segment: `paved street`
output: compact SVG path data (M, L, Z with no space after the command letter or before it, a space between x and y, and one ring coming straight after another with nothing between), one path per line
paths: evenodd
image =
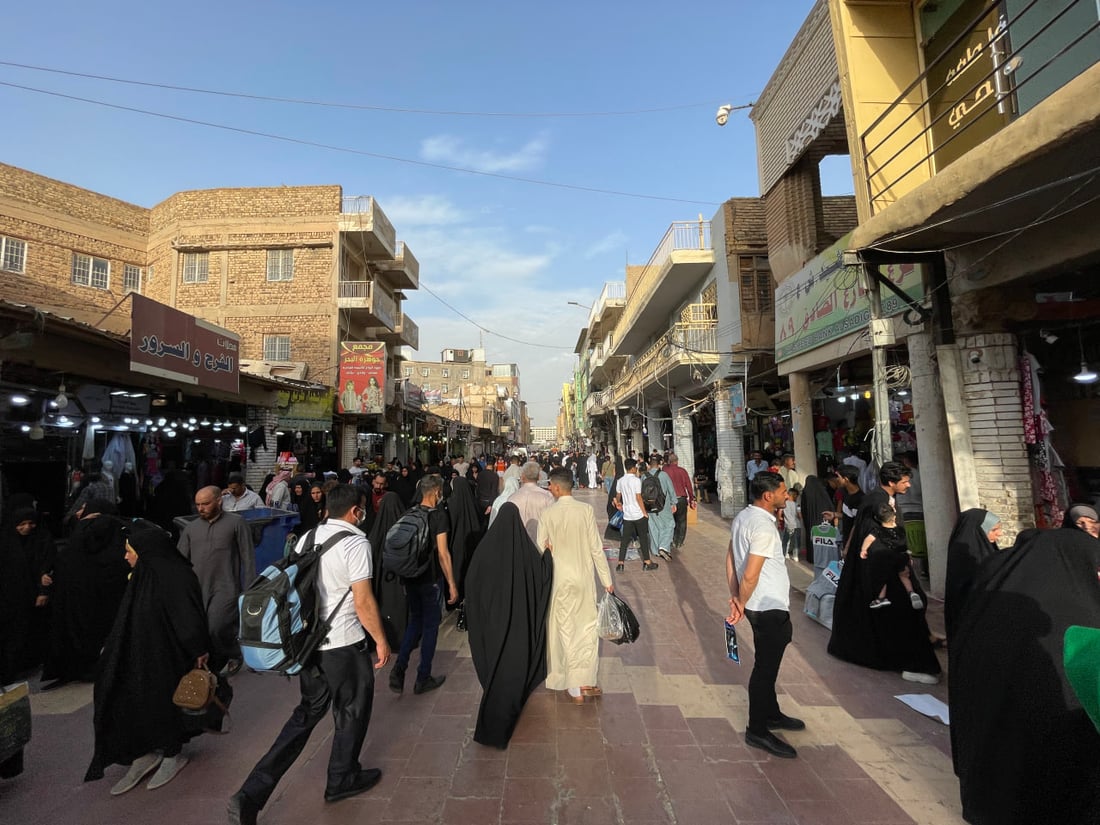
M636 562L615 579L617 590L640 617L643 637L634 646L603 645L600 680L606 696L579 707L541 688L531 697L508 751L486 750L471 739L480 693L464 637L446 621L434 672L448 676L445 687L431 694L395 696L380 678L363 764L383 768L383 782L366 795L331 805L321 801L332 725L325 721L260 818L260 823L441 823L445 825L657 823L797 823L807 825L854 823L959 823L958 786L950 766L948 728L913 711L894 698L894 694L928 692L946 701L946 686L926 687L903 682L898 674L869 671L834 660L825 653L828 631L801 615L802 595L793 596L794 643L787 652L779 679L782 710L807 722L807 731L785 735L800 751L798 760L778 760L743 744L753 647L747 622L740 636L743 665L734 665L725 656L722 625L726 603L723 558L729 526L704 504L681 557L648 574ZM90 686L73 686L34 696L35 730L23 777L0 783L0 821L15 823L146 823L162 819L177 825L224 822L224 803L275 735L297 699L296 683L249 673L235 679L234 731L228 736L206 736L188 746L192 762L171 785L152 792L142 787L115 799L108 792L123 770L113 767L102 782L81 783L92 750ZM602 522L604 495L581 490L577 498L594 504ZM808 570L790 563L797 587L809 582ZM931 623L941 624L938 603Z

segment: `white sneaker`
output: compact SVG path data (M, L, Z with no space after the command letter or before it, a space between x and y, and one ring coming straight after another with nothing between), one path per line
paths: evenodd
M902 679L907 681L931 685L938 684L940 680L939 676L931 674L918 672L903 671L901 675Z
M159 766L163 759L161 754L152 752L135 760L125 775L111 788L110 795L121 795L136 787L142 779Z
M170 782L189 762L189 758L182 754L178 754L177 756L163 759L157 771L155 772L146 786L148 790L154 790Z

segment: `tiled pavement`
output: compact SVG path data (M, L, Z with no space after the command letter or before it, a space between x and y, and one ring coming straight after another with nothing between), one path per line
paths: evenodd
M440 823L444 825L658 823L796 823L804 825L883 823L960 824L957 783L951 771L947 728L914 712L893 698L896 693L929 692L946 701L946 688L905 684L897 674L871 671L838 662L826 654L827 631L801 615L801 594L793 595L794 638L779 677L783 711L807 721L805 732L786 734L799 751L798 760L778 760L743 744L753 647L747 624L741 637L742 666L725 658L722 624L726 603L723 554L728 536L728 524L703 505L680 558L644 575L636 562L616 578L616 588L640 617L643 638L630 646L603 645L600 680L606 696L579 707L542 688L531 697L507 752L484 748L471 740L480 694L463 634L446 622L434 671L448 675L444 688L422 696L389 693L382 671L363 762L384 769L384 780L368 794L332 805L321 801L332 723L326 719L259 819L261 823ZM104 781L85 785L80 781L91 752L90 687L77 686L35 696L35 734L23 778L0 782L0 822L26 823L150 823L159 817L178 825L224 822L224 803L271 741L296 700L296 685L277 678L250 674L235 679L234 731L225 737L205 736L188 747L193 761L173 783L153 793L141 787L118 799L107 793L122 769L112 769ZM792 564L792 581L802 586L810 580L806 569ZM577 491L603 515L603 496Z

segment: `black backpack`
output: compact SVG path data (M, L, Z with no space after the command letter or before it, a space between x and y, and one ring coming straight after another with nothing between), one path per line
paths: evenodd
M320 544L316 544L314 528L300 541L301 553L294 553L266 568L239 598L239 639L243 660L248 667L259 672L273 672L289 675L297 674L329 633L332 621L350 592L350 587L328 617L317 615L317 583L322 555L340 541L355 534L349 531L339 531Z
M664 509L666 502L666 497L658 476L662 472L658 470L652 474L646 474L641 481L641 495L647 512L657 512Z
M387 532L383 543L383 555L382 566L384 571L393 573L404 579L415 579L427 571L431 562L431 553L433 542L431 541L429 511L418 505L413 507L391 526Z

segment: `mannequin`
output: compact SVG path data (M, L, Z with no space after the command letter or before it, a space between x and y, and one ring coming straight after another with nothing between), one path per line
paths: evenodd
M101 468L101 474L104 480L109 483L114 493L114 498L112 503L118 503L118 483L114 469L114 462L109 459L105 459L102 463Z

